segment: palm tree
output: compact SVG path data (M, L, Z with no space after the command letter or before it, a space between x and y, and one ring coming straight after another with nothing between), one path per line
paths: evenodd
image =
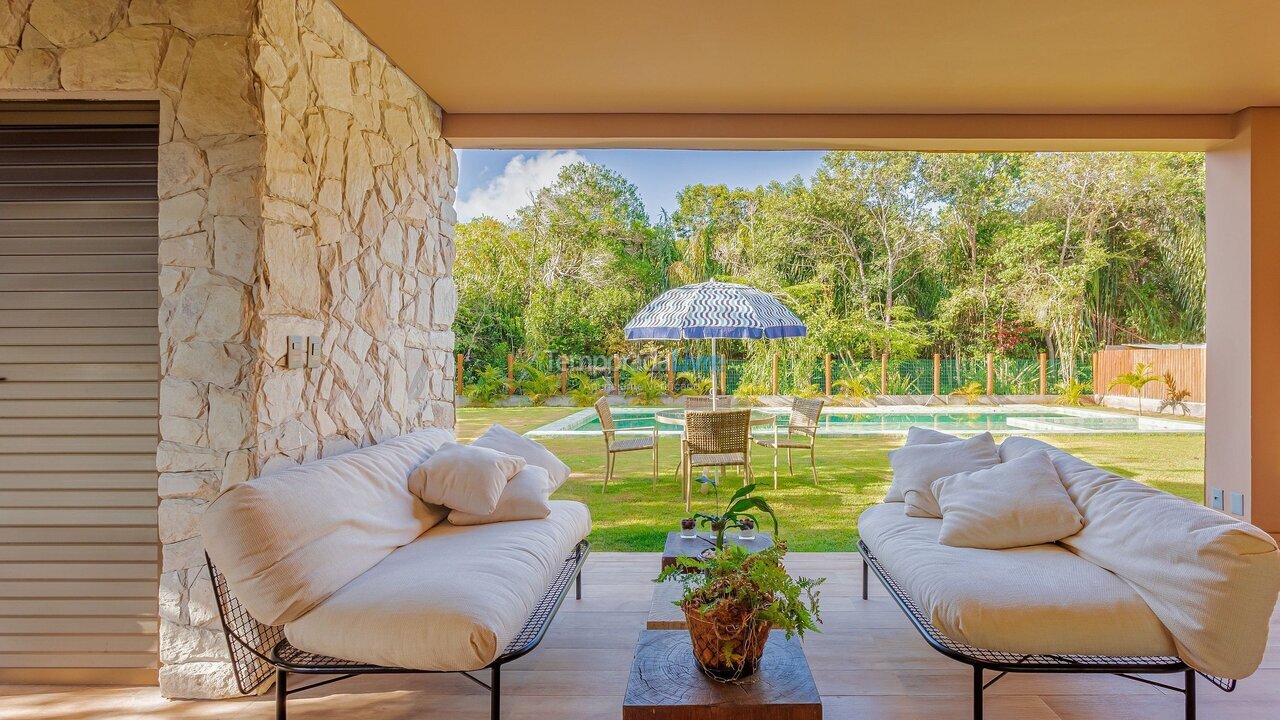
M1143 363L1136 363L1133 371L1116 376L1107 386L1108 393L1116 385L1123 385L1133 389L1138 399L1138 416L1142 416L1141 392L1146 385L1152 382L1162 380L1159 376L1153 373L1149 364Z

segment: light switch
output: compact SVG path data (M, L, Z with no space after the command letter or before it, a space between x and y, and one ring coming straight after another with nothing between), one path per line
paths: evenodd
M297 369L305 366L307 353L305 337L291 334L288 338L288 348L286 360L286 367L289 369Z
M1239 516L1244 516L1245 512L1244 507L1244 497L1243 493L1235 492L1229 493L1230 506L1229 511L1233 514Z
M1224 491L1220 488L1211 488L1210 499L1210 507L1220 511L1225 509L1224 500Z
M319 336L309 336L307 339L307 350L306 367L311 368L316 368L320 367L323 359L322 338Z

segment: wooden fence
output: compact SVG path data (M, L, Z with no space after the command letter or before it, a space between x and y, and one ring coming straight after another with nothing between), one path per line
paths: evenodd
M1147 363L1154 374L1161 376L1166 372L1171 372L1179 388L1190 391L1189 402L1206 402L1205 347L1165 348L1148 348L1123 346L1098 352L1093 355L1094 373L1094 393L1099 395L1108 394L1107 387L1117 375L1133 371L1136 363ZM1143 389L1142 398L1161 399L1166 396L1166 388L1163 382L1151 382ZM1133 390L1118 385L1109 394L1133 397Z

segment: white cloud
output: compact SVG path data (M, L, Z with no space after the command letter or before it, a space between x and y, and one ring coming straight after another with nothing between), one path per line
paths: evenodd
M458 200L456 208L460 221L466 221L484 215L503 220L509 219L519 208L529 204L539 189L552 185L561 169L576 162L584 162L585 158L575 150L542 151L535 156L517 155L508 162L502 173L488 182L473 189L466 197Z

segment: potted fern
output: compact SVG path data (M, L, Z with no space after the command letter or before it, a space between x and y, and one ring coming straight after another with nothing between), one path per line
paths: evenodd
M675 580L683 584L683 594L677 604L685 613L695 658L703 673L716 680L733 681L749 676L757 670L771 630L783 630L788 638L817 630L820 622L818 586L826 579L791 578L781 561L788 549L784 540L768 549L752 555L739 545L727 544L705 559L679 558L677 563L663 570L656 581Z

